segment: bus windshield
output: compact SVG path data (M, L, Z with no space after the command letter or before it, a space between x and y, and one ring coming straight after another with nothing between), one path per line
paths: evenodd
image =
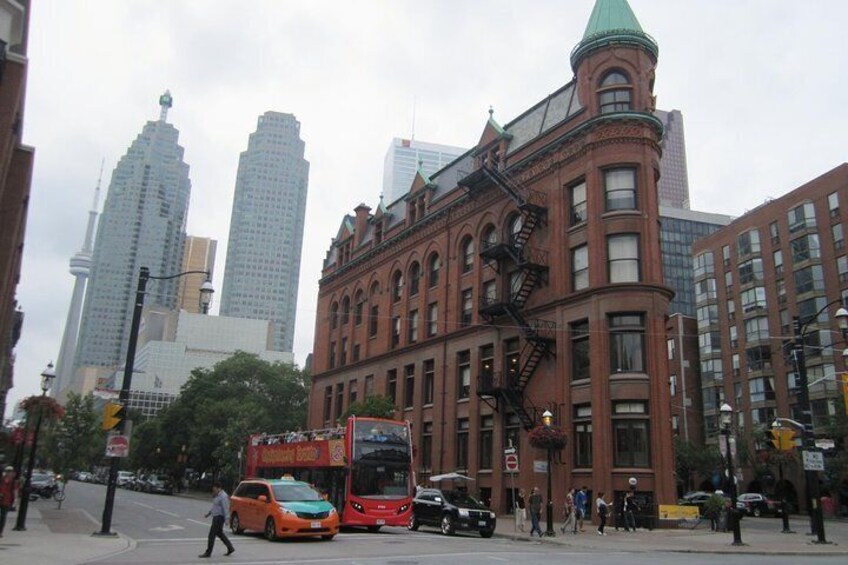
M352 459L351 478L351 494L363 497L390 499L410 496L410 473L411 455L407 425L388 422L357 420L355 424Z

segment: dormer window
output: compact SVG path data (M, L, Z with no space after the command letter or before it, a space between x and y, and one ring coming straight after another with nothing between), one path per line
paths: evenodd
M627 111L631 110L632 90L632 86L628 77L622 71L611 71L605 76L601 82L599 90L599 110L601 114Z

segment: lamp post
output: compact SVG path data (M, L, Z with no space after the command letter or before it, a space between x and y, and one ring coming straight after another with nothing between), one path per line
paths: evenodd
M201 298L201 303L204 313L208 313L208 308L214 290L211 285L209 272L201 270L192 270L169 276L151 276L148 267L141 267L138 278L137 289L127 348L122 385L119 395L119 401L124 407L128 406L137 343L147 284L149 280L168 280L191 274L205 274L207 278L200 288ZM107 486L107 490L102 517L102 528L94 535L115 535L111 530L111 525L119 463L119 457L111 457ZM121 433L126 432L126 420L122 420L119 427Z
M731 524L733 535L733 541L732 545L737 546L743 545L738 517L736 480L730 441L731 427L733 414L733 410L729 404L725 403L720 408L722 431L725 439L726 459L726 468L728 483L727 488L731 495L731 506L728 512Z
M802 437L803 450L816 451L811 405L808 388L808 382L805 351L805 340L810 323L816 321L819 315L835 304L842 304L842 299L837 299L827 304L806 322L802 324L799 316L793 317L794 338L793 347L793 354L797 372L799 388L798 397L798 404L801 411ZM822 511L817 471L805 469L805 479L808 504L808 511L810 515L811 530L817 537L814 543L827 544ZM834 314L844 337L848 331L848 311L842 305Z
M555 537L555 533L553 523L552 479L552 449L550 446L546 449L547 457L547 487L546 510L546 523L547 521L545 536ZM550 428L553 421L553 415L549 410L545 410L542 416L542 423L545 427Z
M26 531L25 524L28 510L29 498L31 487L31 480L33 472L37 448L37 442L43 417L44 408L43 403L49 390L53 380L56 376L52 362L50 362L41 374L41 387L42 393L41 397L42 403L38 407L38 413L31 446L24 483L21 493L21 500L14 530L17 531Z

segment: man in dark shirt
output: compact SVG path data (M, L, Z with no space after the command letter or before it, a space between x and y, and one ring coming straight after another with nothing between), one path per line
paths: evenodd
M529 501L532 527L530 534L532 538L533 532L538 532L539 537L543 536L540 526L542 503L542 498L538 487L533 487Z
M225 556L229 556L236 550L223 531L224 524L229 512L229 499L226 493L221 487L221 483L217 481L212 485L213 501L211 509L206 513L205 517L212 516L212 522L208 537L208 543L206 551L198 556L202 558L210 558L216 537L220 538L227 548Z

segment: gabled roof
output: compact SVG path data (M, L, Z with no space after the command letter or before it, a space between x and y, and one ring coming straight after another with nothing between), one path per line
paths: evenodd
M581 60L592 51L614 44L628 44L644 48L655 60L658 56L658 46L655 40L643 31L635 15L626 0L597 0L581 41L572 52L571 57L572 68L575 72Z
M511 137L497 121L493 117L493 110L490 106L489 111L489 117L476 147L481 148L485 147L491 144L493 142L505 138L509 139Z
M338 242L342 241L352 236L354 229L353 218L349 215L345 215L342 221L336 236L335 240Z

